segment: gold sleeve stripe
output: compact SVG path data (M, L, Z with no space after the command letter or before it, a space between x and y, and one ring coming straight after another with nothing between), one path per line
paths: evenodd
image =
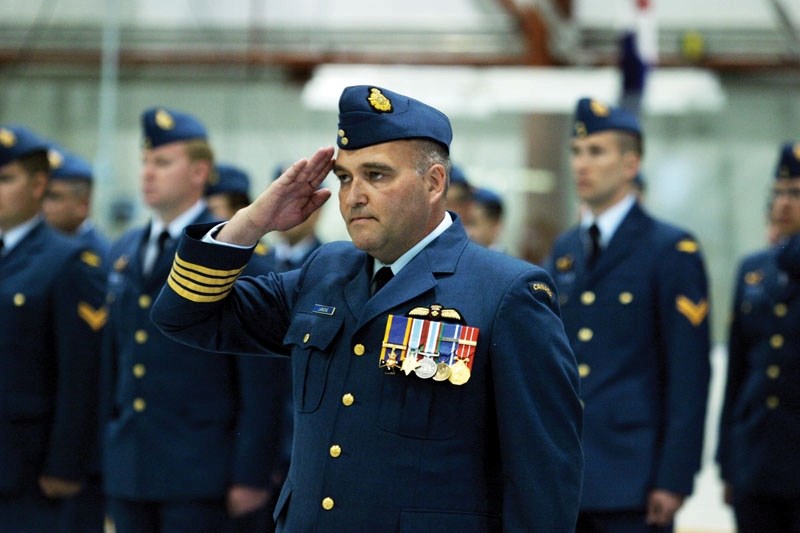
M230 290L234 282L232 281L223 285L210 286L202 283L197 283L191 279L180 275L174 270L170 273L170 279L173 279L183 287L194 292L202 294L219 294Z
M692 325L696 327L702 324L709 311L709 305L706 299L703 299L696 304L686 296L680 295L676 299L676 309L687 318Z
M221 270L208 268L198 264L190 263L182 259L177 254L174 263L193 271L210 276L222 278L237 275L244 270L245 266L237 269L229 270Z
M108 316L108 312L106 308L102 307L98 309L94 309L90 304L82 301L78 303L77 310L78 316L88 324L93 331L98 331L106 324Z
M199 303L216 302L222 300L227 296L231 289L230 287L222 293L214 295L201 295L190 291L186 289L177 282L173 276L170 276L167 281L168 284L173 291L180 296L190 301Z
M186 269L180 266L177 261L173 263L172 271L179 274L181 277L201 283L205 285L216 286L221 286L231 284L237 279L239 274L238 272L234 275L225 278L205 276L191 270Z

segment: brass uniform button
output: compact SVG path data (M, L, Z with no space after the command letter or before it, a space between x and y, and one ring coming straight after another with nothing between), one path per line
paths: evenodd
M146 368L144 364L138 363L133 366L133 375L137 378L143 378L146 372Z
M334 503L333 499L329 497L325 497L322 501L322 505L323 509L328 510L328 511L333 509L334 505Z
M766 404L768 408L772 410L776 409L779 405L780 402L778 397L773 395L771 395L767 397Z
M363 344L359 343L354 346L353 351L356 356L360 356L364 355L365 351L365 348Z
M338 445L332 445L329 450L330 456L334 458L340 457L341 453L341 447Z
M787 313L788 310L786 305L782 303L779 303L774 306L774 312L775 316L780 317L784 317Z
M590 366L587 364L580 364L578 365L579 375L582 379L586 377L590 374L591 370Z
M20 307L24 305L26 300L25 295L21 293L16 293L13 297L13 302L16 307Z
M633 303L632 302L634 298L633 294L627 291L620 293L619 298L620 303L624 305L629 305L627 304Z
M594 292L590 291L586 291L581 294L581 302L585 305L591 305L595 302L596 298L596 296Z
M303 338L303 343L308 343L308 342L310 339L310 333L306 333Z
M351 406L354 402L354 397L351 393L347 393L343 395L342 399L342 403L346 406Z
M585 328L581 328L578 332L578 339L583 342L587 342L591 340L593 337L593 331L589 328L583 327Z
M145 410L146 408L146 403L144 399L140 398L136 398L133 402L133 407L136 412L141 412Z
M143 294L139 296L138 303L140 307L140 308L145 309L149 308L152 302L152 300L150 296L146 294Z
M779 334L776 334L771 336L770 340L770 344L772 348L776 349L780 349L783 345L784 344L784 340L783 336Z
M778 378L780 374L780 367L777 365L769 365L766 370L766 374L769 378L774 380Z
M135 331L135 342L139 344L144 344L148 339L148 334L146 330L142 329Z

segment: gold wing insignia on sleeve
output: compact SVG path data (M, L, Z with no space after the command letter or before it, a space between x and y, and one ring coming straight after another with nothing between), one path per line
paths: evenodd
M77 312L78 316L88 324L93 331L99 331L106 324L108 317L108 310L104 307L96 309L89 304L82 301L78 303Z
M696 327L702 324L709 311L709 305L707 300L703 299L696 303L689 298L683 295L679 295L676 299L676 310L686 317L692 325Z
M542 292L546 293L551 301L552 301L554 297L554 293L550 286L545 283L541 282L530 282L530 287L534 293L538 292Z

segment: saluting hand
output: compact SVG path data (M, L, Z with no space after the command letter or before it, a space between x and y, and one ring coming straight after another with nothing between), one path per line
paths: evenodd
M649 525L664 526L671 524L676 513L683 503L684 496L662 489L656 489L650 492L648 500L646 522Z
M216 237L218 241L245 246L252 246L265 234L274 230L283 231L291 228L303 222L330 198L332 192L327 189L317 189L333 167L333 147L320 148L310 159L301 159L292 165L248 206L238 211L222 229Z
M39 477L39 486L46 497L53 499L67 498L78 494L82 488L81 483L44 475Z

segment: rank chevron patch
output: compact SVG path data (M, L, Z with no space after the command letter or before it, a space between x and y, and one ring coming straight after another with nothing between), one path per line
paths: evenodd
M77 312L78 316L88 324L93 331L99 331L106 324L108 316L108 311L105 307L101 307L98 309L93 308L90 304L82 301L78 303Z
M709 305L706 299L702 299L696 304L689 298L683 295L679 295L676 299L676 310L686 317L693 326L697 327L703 322L709 311Z

